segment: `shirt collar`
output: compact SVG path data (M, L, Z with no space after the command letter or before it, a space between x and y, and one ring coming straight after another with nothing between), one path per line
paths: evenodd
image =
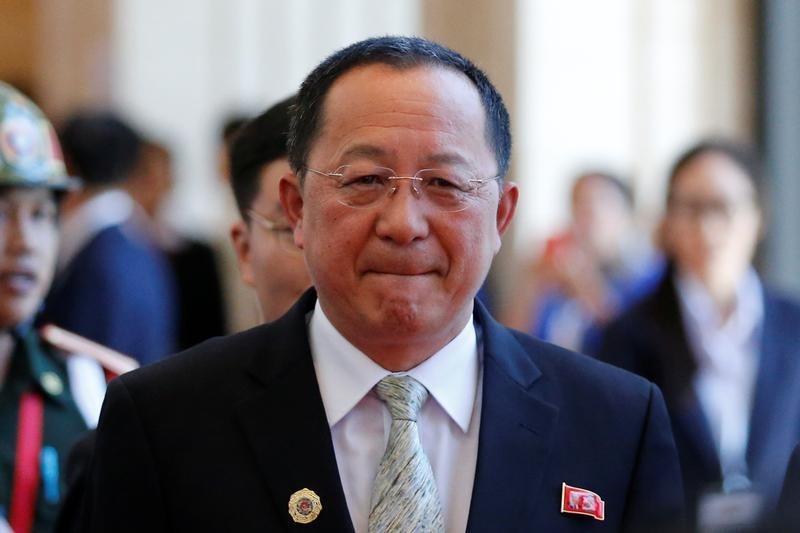
M380 380L391 373L379 365L355 347L336 330L324 313L318 300L310 323L310 343L316 373L329 425L332 427L351 411L362 398L369 393ZM428 390L430 395L466 434L469 427L478 386L479 372L479 361L474 321L470 319L460 333L443 348L419 365L405 373L420 381Z

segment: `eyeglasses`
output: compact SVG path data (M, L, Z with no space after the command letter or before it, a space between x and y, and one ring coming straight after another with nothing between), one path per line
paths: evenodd
M248 209L246 212L249 218L265 230L274 234L278 239L281 247L289 251L297 252L301 250L294 244L293 235L293 228L286 222L278 222L268 219L263 215L252 209Z
M336 193L338 201L344 205L355 208L366 208L374 206L385 197L393 195L397 191L400 180L408 180L414 196L419 199L423 198L440 211L449 212L456 212L468 209L480 196L479 190L488 183L500 180L501 176L486 178L475 178L449 170L437 169L421 169L412 176L398 176L395 171L389 168L369 165L344 165L331 172L324 172L308 167L304 167L310 172L333 179L337 183Z
M742 200L735 202L731 202L712 200L690 199L671 197L668 201L668 211L674 215L687 220L696 221L703 219L711 218L729 223L738 215L754 207L754 202L750 199Z

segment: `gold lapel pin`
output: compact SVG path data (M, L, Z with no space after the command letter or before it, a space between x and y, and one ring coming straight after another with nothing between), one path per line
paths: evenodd
M294 522L304 524L312 522L318 517L322 509L321 501L318 495L314 491L307 488L304 488L293 493L290 498L288 504L288 511Z

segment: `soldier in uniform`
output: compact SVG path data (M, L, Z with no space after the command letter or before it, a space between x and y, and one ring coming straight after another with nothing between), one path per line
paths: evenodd
M51 125L36 106L12 87L0 82L0 517L0 531L5 520L16 533L51 531L66 484L64 467L69 449L82 433L95 426L104 394L106 375L120 373L137 366L133 360L52 325L36 326L35 319L52 280L58 246L58 207L63 193L79 183L66 175L58 144Z

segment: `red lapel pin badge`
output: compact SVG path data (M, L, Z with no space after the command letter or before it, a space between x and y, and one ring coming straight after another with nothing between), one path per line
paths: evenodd
M605 503L598 494L588 490L572 486L562 483L561 513L563 513L587 515L602 521L605 517Z

